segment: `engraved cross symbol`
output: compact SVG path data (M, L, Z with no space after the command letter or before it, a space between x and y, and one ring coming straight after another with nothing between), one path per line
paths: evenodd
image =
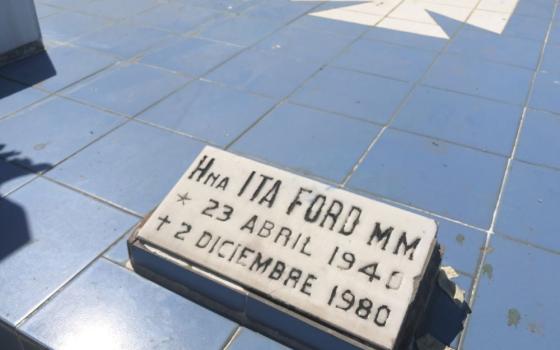
M169 221L169 217L167 214L164 218L160 217L157 218L161 221L156 230L157 231L159 231L164 224L168 224L172 222Z
M193 198L188 197L188 193L187 191L184 195L178 194L176 195L180 198L176 201L181 203L184 207L185 203L185 201L191 200Z

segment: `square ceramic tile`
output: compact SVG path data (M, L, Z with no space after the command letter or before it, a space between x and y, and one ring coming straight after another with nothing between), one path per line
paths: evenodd
M79 7L80 11L112 19L124 19L153 8L163 1L155 0L96 0Z
M365 28L374 26L384 17L381 15L377 15L347 10L351 7L337 7L339 8L325 9L319 9L311 11L306 17L312 17L324 19L330 21L344 22L365 27ZM345 30L349 28L342 28Z
M59 8L68 9L73 9L78 8L96 0L40 0L41 3L43 3L55 6Z
M461 55L445 54L439 57L424 80L425 84L451 90L498 100L515 104L523 104L527 95L532 76L532 71L525 69L504 65Z
M141 13L130 19L135 23L141 25L148 26L177 33L185 33L193 30L202 24L222 15L221 12L205 8L197 7L178 2L168 2L157 7Z
M385 18L375 27L369 30L364 37L370 39L383 41L400 45L409 46L414 48L438 51L442 49L447 44L450 33L446 33L440 26L436 25L391 18Z
M207 40L194 38L178 38L171 41L167 44L148 53L140 61L147 64L155 65L172 70L183 72L192 76L200 76L224 62L241 50L240 47L230 44Z
M48 52L33 56L0 68L0 74L23 83L31 85L36 85L44 89L55 92L77 82L106 68L114 63L115 59L107 55L93 51L69 46L60 46L48 50Z
M538 73L534 85L534 89L529 104L530 107L541 109L560 114L560 91L560 70L555 72L551 71L542 71Z
M560 322L560 317L557 311L560 306L556 291L558 281L555 277L555 268L560 263L558 255L553 254L493 235L490 244L493 253L488 254L484 265L470 322L463 348L467 350L476 349L554 349L560 341L560 335L555 325Z
M403 2L399 0L372 0L368 1L329 1L322 4L313 11L316 11L332 9L339 9L347 11L356 12L360 13L373 15L384 16L388 14L392 11Z
M39 90L11 81L0 78L0 120L8 115L21 109L39 100L48 96L47 94Z
M435 57L435 53L427 51L398 46L391 44L363 39L359 39L332 64L336 66L362 71L388 77L409 81L415 81L421 77L431 64Z
M116 263L124 266L129 259L128 249L127 245L127 241L130 234L127 234L119 240L114 245L110 247L104 255L106 258Z
M520 106L509 105L466 95L425 87L418 87L412 94L392 124L393 127L481 149L506 155L510 154L513 147L522 110Z
M524 123L516 154L516 158L530 162L555 167L560 169L560 115L556 115L541 111L528 110Z
M390 13L388 15L389 17L394 18L403 19L411 21L433 24L438 24L438 19L456 22L460 23L466 20L474 6L465 7L449 6L446 4L438 3L422 0L416 0L412 1L405 1Z
M500 63L504 63L519 66L533 70L536 68L539 58L542 44L540 42L507 36L498 35L487 31L471 30L462 30L453 39L447 48L447 52L455 53L462 56L473 56L489 60Z
M548 29L548 21L538 18L519 15L512 15L508 20L504 30L499 35L516 37L526 39L534 40L540 43L543 41Z
M120 23L97 31L79 38L72 43L80 46L102 51L123 58L129 58L141 53L154 46L161 43L171 36L168 32L152 28L126 23Z
M70 97L100 106L114 111L132 116L137 114L188 82L187 78L164 70L140 64L122 64L104 72L71 88L64 93Z
M379 132L380 128L367 123L327 113L288 104L284 104L269 114L238 141L233 146L234 150L280 166L292 169L300 173L318 176L340 182L352 168L373 138Z
M232 141L274 105L274 101L267 98L242 92L215 84L197 80L143 113L138 118L146 121L188 134L220 146L225 146Z
M544 52L543 61L540 67L541 71L557 73L560 73L560 66L558 62L560 62L560 46L548 44L546 47Z
M331 19L317 16L311 10L311 13L301 17L294 21L291 25L298 27L304 28L318 32L345 36L352 39L355 39L369 29L371 26L344 20Z
M295 102L326 110L364 119L382 124L387 123L411 88L410 84L362 73L330 67L324 69L306 83L291 99Z
M555 250L560 252L560 237L555 233L557 213L560 206L560 171L535 166L515 161L512 165L498 213L496 227L496 232L501 233Z
M220 82L231 86L277 98L285 97L293 91L316 71L321 66L317 63L312 63L306 60L255 50L250 50L242 53L212 72L206 77L210 80Z
M3 160L0 160L0 197L3 197L32 180L36 175L27 170L22 167L15 165ZM5 149L5 145L0 144L0 157L3 157L5 153L9 151ZM35 167L37 171L46 170L39 167Z
M550 44L556 45L560 45L560 21L558 18L560 18L557 14L557 18L554 22L553 22L550 30L548 42Z
M45 4L39 3L35 3L35 8L37 13L37 17L40 19L51 15L62 11L62 9L57 7L52 6Z
M289 55L298 58L322 62L327 62L338 54L343 48L349 44L351 39L347 37L326 33L322 33L295 26L287 26L259 43L256 47L262 50L266 50L277 53Z
M222 349L230 334L234 331L236 324L131 272L104 259L100 259L89 268L37 313L20 327L25 332L42 343L57 349L82 349L90 347L101 349L114 347L124 349L152 349L156 348L179 349L183 348L196 349Z
M278 350L289 350L289 348L262 335L246 328L241 328L238 335L230 345L228 346L227 350L259 350L263 349Z
M259 3L264 0L186 0L189 4L194 6L207 8L219 11L226 11L234 13L240 13L254 5Z
M0 141L6 145L6 150L21 152L15 157L8 157L9 160L25 166L29 165L30 160L32 164L45 163L52 167L72 154L123 122L121 117L115 116L81 104L57 97L54 97L24 110L9 118L0 121Z
M12 324L16 324L43 302L48 297L99 255L102 251L126 231L138 219L76 192L43 179L36 180L9 195L0 202L0 213L4 234L0 239L0 278L3 294L0 304L0 316Z
M553 14L554 4L554 0L519 0L515 9L513 13L519 15L529 16L533 17L542 18L543 20L550 19Z
M105 199L141 214L145 214L156 206L168 192L202 148L203 145L184 136L135 122L130 122L79 153L48 173L47 175L79 189Z
M252 6L243 12L246 15L258 18L263 18L285 22L291 21L305 14L316 7L318 3L315 1L308 2L284 1L259 1L256 5Z
M240 15L238 16L232 16L222 17L208 23L197 33L200 37L234 44L244 46L248 46L257 42L281 26L281 21L262 18Z
M517 0L481 0L478 5L477 9L495 12L511 13L515 10L516 6L519 1Z
M106 19L71 11L64 11L40 20L40 26L42 35L45 39L66 42L106 26L111 23Z
M497 199L506 162L504 158L428 138L391 130L387 130L370 152L351 179L349 186L439 214L451 218L483 228L489 227Z

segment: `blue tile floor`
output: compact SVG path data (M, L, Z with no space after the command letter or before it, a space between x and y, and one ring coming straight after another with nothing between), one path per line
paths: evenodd
M155 207L206 143L435 218L439 225L439 241L444 251L443 263L455 267L472 312L461 332L448 333L448 321L456 316L442 311L449 299L437 295L425 327L434 337L456 349L556 349L560 348L558 278L560 243L557 220L560 202L560 0L387 0L357 1L219 0L35 0L47 52L0 68L0 349L154 349L285 349L284 345L226 319L135 274L127 266L126 233L148 212Z

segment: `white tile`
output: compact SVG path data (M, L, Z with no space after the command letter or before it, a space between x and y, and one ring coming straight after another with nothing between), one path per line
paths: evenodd
M453 19L459 22L465 21L471 11L469 8L465 8L445 5L437 3L428 2L424 0L409 0L404 2L389 15L389 17L403 19L437 25L437 22L429 12L430 12Z

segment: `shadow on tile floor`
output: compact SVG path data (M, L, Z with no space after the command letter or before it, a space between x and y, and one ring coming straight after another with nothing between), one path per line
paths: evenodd
M22 60L16 61L0 67L0 76L8 77L8 78L16 80L21 83L32 86L44 81L57 75L57 72L48 52L44 51L35 55ZM21 85L12 85L15 87L11 89L0 89L0 99L17 93L22 90L29 88L29 86Z
M30 241L30 236L27 218L24 209L19 205L11 201L9 197L0 198L0 222L9 223L8 227L4 227L0 233L0 261L1 261ZM45 163L39 163L35 164L28 158L17 158L20 152L14 151L4 151L6 145L0 143L0 163L3 160L15 161L22 166L36 173L49 169L52 165ZM29 176L29 172L5 162L0 165L0 186L19 177Z

